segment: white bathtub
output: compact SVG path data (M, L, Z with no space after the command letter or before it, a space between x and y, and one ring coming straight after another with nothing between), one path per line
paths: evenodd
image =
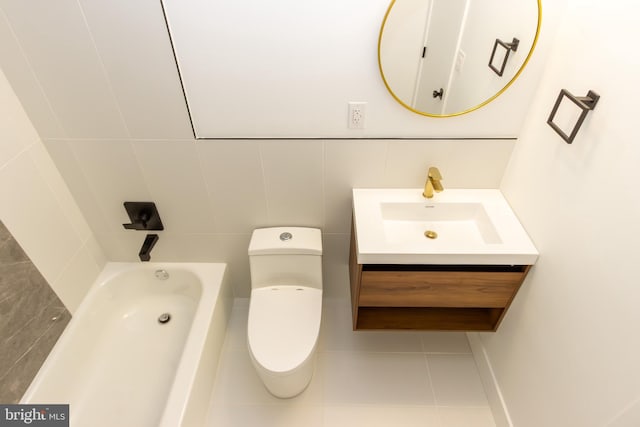
M232 302L231 288L225 264L189 263L108 263L99 276L22 399L21 403L70 404L70 425L78 427L156 427L201 426L205 418ZM157 320L163 313L170 313L171 319L164 324ZM169 274L163 281L161 271Z

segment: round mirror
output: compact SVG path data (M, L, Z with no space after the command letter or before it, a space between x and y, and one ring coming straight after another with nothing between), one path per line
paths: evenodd
M402 105L412 111L429 117L448 117L464 114L484 106L505 91L519 76L532 54L539 34L541 19L541 0L392 0L383 21L378 44L378 56L380 71L384 82L393 97Z

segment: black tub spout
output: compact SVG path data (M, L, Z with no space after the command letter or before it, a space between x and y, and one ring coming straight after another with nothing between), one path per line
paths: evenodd
M158 234L147 234L141 249L139 255L141 261L150 261L150 254L152 249L159 239Z

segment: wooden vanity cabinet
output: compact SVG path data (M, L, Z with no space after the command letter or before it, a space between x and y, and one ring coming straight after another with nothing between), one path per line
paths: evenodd
M358 264L354 234L352 231L350 257L350 272L353 330L384 329L446 330L471 331L495 331L529 270L529 265L504 266L500 265L424 265Z

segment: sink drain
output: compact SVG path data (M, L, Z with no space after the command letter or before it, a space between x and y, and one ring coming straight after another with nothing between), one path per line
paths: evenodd
M435 231L431 230L428 230L424 232L425 237L426 237L430 239L435 239L439 236L438 235Z
M164 324L168 323L171 319L171 317L170 313L163 313L157 319L160 324Z

